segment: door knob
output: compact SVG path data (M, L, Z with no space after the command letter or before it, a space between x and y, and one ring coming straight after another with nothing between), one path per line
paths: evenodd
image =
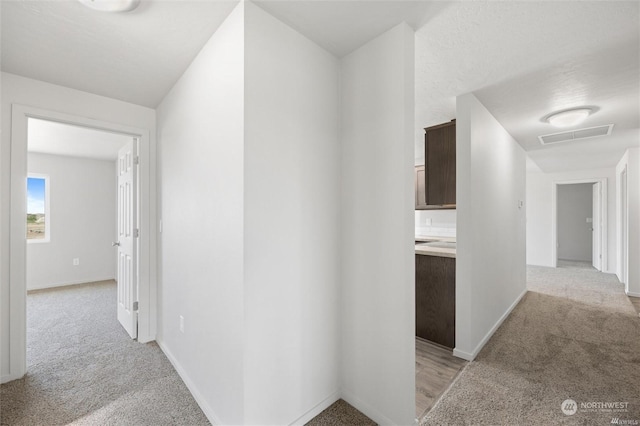
M120 246L120 243L118 242L112 242L112 247L119 246Z

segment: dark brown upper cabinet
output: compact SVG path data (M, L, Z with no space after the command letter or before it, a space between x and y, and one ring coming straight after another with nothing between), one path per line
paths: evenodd
M450 122L426 128L425 129L425 198L427 207L456 208L456 124L455 119Z

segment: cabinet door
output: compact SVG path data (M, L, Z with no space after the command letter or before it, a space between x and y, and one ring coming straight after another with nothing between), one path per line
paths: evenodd
M421 255L415 255L416 262L415 287L416 335L417 336L450 348L455 347L455 259L435 256Z
M428 205L456 205L456 131L455 122L426 129L425 142L426 168L426 201Z
M427 207L426 200L425 175L425 166L416 166L415 171L415 209L418 210L424 209Z

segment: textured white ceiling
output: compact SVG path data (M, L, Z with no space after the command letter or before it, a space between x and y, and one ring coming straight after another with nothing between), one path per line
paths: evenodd
M528 153L544 171L551 171L610 166L615 157L620 158L624 146L638 144L639 87L638 51L640 47L640 2L490 2L479 1L450 3L418 30L416 36L416 162L424 161L424 135L420 128L447 121L455 117L455 96L473 91L506 129L526 150L536 150ZM538 135L558 131L539 120L545 115L560 108L580 105L595 105L601 109L584 123L590 125L616 123L612 137L542 148L534 141Z
M626 146L638 143L638 56L640 33L640 1L513 1L391 1L257 0L257 4L337 56L343 56L403 20L416 28L416 162L424 161L423 127L447 121L455 117L455 96L473 91L510 133L529 151L529 155L545 170L609 166ZM238 0L180 1L143 0L139 9L127 14L102 14L85 8L75 0L2 1L2 70L151 107L158 104L207 40L236 4ZM555 110L574 105L596 105L599 109L584 125L616 124L611 137L542 148L534 142L539 134L553 132L539 118Z
M28 123L28 151L32 152L102 160L115 160L119 149L130 140L130 136L103 131L44 120L29 118Z
M154 108L171 88L203 46L238 2L234 0L193 1L189 0L173 1L143 0L136 10L126 13L103 13L89 9L75 0L14 0L1 2L1 57L2 71L20 75Z
M416 29L442 8L446 6L446 2L434 1L377 0L373 1L344 0L340 1L324 0L255 0L256 4L338 57L344 56L372 39L404 21Z
M594 168L615 166L628 147L639 145L638 131L640 123L640 39L630 43L623 43L598 51L540 70L476 91L478 98L525 149L543 171L555 171L580 168ZM605 125L614 123L612 135L548 146L541 145L537 136L567 130ZM579 106L594 106L594 112L583 122L571 128L561 129L552 126L542 119L551 112Z

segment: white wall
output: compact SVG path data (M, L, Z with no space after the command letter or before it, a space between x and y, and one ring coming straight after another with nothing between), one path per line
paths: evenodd
M553 238L552 233L552 214L551 210L552 200L552 185L547 176L536 165L526 172L526 201L525 205L526 211L526 263L529 265L536 265L553 267L554 263L552 251Z
M10 305L10 293L9 274L11 191L10 181L11 139L11 104L20 104L83 117L90 116L95 119L138 128L150 129L150 150L148 154L151 162L144 167L149 167L147 173L155 176L155 110L104 97L2 72L2 80L0 101L1 117L0 168L1 215L0 232L0 299L2 304L1 333L0 345L2 349L2 381L19 377L21 368L15 368L21 361L17 359L21 350L12 347L12 342L19 342L23 340L21 325L17 319L23 316L25 309L15 305ZM150 182L149 200L144 200L146 210L155 203L155 182ZM149 262L153 263L155 256L155 232L150 237L150 251ZM149 279L153 282L155 278L155 265L152 265ZM155 210L151 210L151 223L155 220ZM10 323L9 318L13 312L15 320ZM26 150L26 146L13 148Z
M415 235L431 236L456 237L456 226L457 216L455 209L448 210L415 210Z
M620 173L627 167L627 206L628 232L627 251L628 255L627 264L628 268L627 277L625 284L625 290L628 295L636 297L640 297L640 262L636 261L640 258L640 221L637 219L640 218L640 148L631 148L626 151L616 168L616 198L617 206L621 207L620 186ZM620 235L620 226L617 231L616 235ZM624 282L625 277L618 276ZM621 266L618 262L618 272ZM621 218L620 213L616 217Z
M526 197L527 215L527 264L552 267L554 263L552 249L554 243L552 225L552 209L553 187L554 183L606 178L607 182L607 262L603 266L603 272L615 273L617 265L616 224L615 168L552 173L544 173L538 170L531 170L527 172L527 193Z
M589 183L582 184L568 184L558 185L557 192L557 255L558 259L592 262L592 242L593 238L592 225L587 219L593 219L593 184Z
M526 291L525 246L525 209L518 204L525 199L525 151L500 125L474 95L466 94L457 98L457 247L456 270L456 346L453 354L468 359L473 359Z
M245 196L245 334L245 424L287 424L307 421L338 398L339 384L339 260L340 170L338 89L339 63L335 57L250 2L245 4L245 157L244 166Z
M114 161L107 161L45 154L28 153L28 172L48 175L50 188L50 241L43 243L27 243L27 290L111 279L115 278L116 266L114 249L111 244L116 239L116 174ZM73 258L78 258L81 263L74 267L72 263Z
M376 38L342 59L341 71L342 149L342 287L341 291L342 321L342 383L344 399L381 424L411 424L415 415L415 384L414 231L414 32L405 24L401 24Z
M243 370L244 330L243 251L244 111L244 5L239 4L215 33L157 109L161 175L161 216L163 227L161 238L161 270L159 343L174 364L207 415L213 422L224 424L243 424L244 374ZM179 318L184 317L184 333L179 332Z

